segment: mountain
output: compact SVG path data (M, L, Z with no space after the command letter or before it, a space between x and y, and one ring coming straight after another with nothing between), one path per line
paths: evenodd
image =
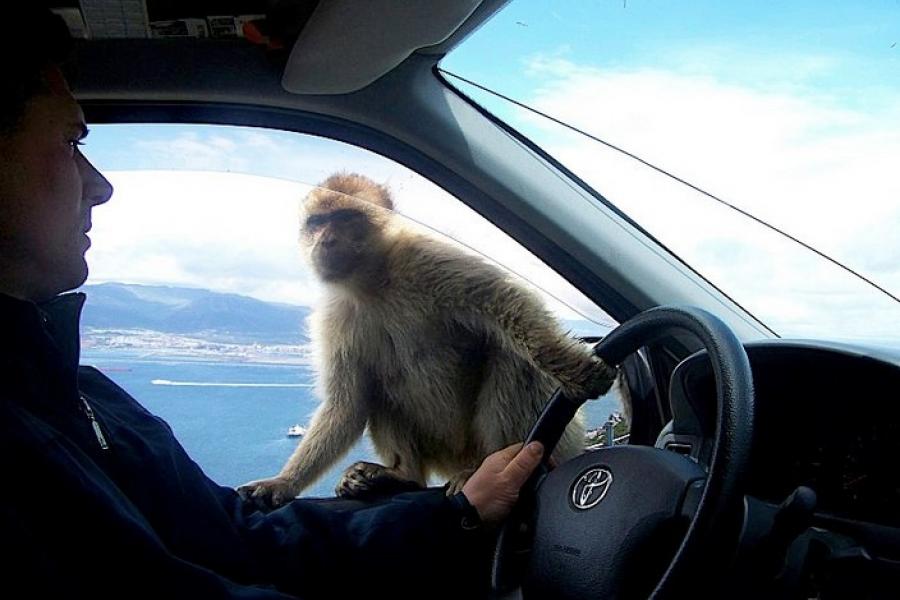
M242 295L190 288L112 283L82 286L87 296L81 323L85 329L146 330L183 335L200 335L206 339L273 344L301 344L308 341L305 331L305 320L310 310L305 307L267 302Z

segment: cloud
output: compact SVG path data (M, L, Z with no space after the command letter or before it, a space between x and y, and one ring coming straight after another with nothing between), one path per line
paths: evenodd
M810 209L845 207L846 199L860 197L871 206L883 205L882 198L896 198L900 177L889 177L891 160L900 148L900 112L872 115L834 105L817 96L762 92L731 84L723 84L708 76L687 76L661 70L607 71L579 66L566 60L537 58L529 65L533 73L541 74L545 82L537 89L531 102L540 109L595 134L716 193L726 194L735 202L770 214L773 218L817 232L822 228L810 225Z
M597 69L556 57L537 56L527 64L526 73L540 81L528 103L534 107L616 144L785 230L842 261L900 296L900 170L894 168L900 149L900 97L873 99L865 111L804 85L767 88L722 81L715 64L703 72L654 69ZM524 111L516 118L549 151L694 266L780 331L808 334L816 328L863 335L890 332L899 339L897 305L834 268L824 266L805 251L696 193L632 160ZM806 57L818 77L838 62ZM869 319L848 320L845 313L859 309Z
M107 174L117 190L111 202L94 210L92 234L93 244L88 256L91 268L90 281L118 281L183 285L247 294L268 300L308 304L317 296L317 286L300 259L297 246L297 204L310 187L292 182L242 175L181 172L148 172L115 172Z
M202 136L195 132L187 132L171 139L139 140L134 143L133 151L145 161L150 164L165 162L169 164L177 164L182 170L207 170L244 172L250 167L246 154L236 152L238 146L233 140L220 135Z
M347 165L378 180L387 180L399 170L397 164L375 153L338 141L300 133L244 127L210 125L176 126L159 125L155 126L99 125L92 128L92 146L89 156L103 171L133 171L137 170L230 172L284 179L312 185L325 179L337 169Z

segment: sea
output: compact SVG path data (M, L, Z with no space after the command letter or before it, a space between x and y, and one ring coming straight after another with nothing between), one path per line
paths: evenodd
M82 352L82 364L94 366L120 385L149 410L167 422L186 451L211 479L222 485L234 487L250 481L275 475L292 453L299 439L286 434L295 423L306 427L318 404L313 388L313 375L307 366L297 364L198 360L131 351L90 348ZM344 470L358 460L379 462L367 434L315 484L303 492L302 497L333 497L335 486ZM604 397L585 404L586 429L600 427L619 406L616 398Z

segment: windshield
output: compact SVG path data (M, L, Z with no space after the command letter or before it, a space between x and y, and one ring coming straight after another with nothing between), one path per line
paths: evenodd
M629 156L448 75L449 82L533 140L781 336L877 340L900 345L900 304L889 296L900 296L900 172L895 165L900 152L900 56L897 3L666 3L620 0L613 2L513 2L445 58L441 67L580 129L641 159ZM713 195L816 248L885 289L888 295L792 240L718 202ZM697 187L690 187L645 164L655 165Z

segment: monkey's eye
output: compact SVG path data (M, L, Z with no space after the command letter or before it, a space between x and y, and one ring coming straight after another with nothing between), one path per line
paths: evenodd
M305 225L305 229L309 231L315 231L321 228L325 224L328 219L326 215L311 215L306 221Z
M340 210L332 213L332 220L338 224L347 224L359 220L363 215L357 211L351 210Z

